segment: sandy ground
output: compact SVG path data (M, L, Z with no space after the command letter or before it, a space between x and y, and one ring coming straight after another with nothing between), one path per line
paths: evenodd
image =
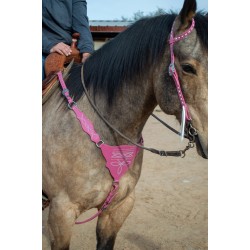
M136 199L134 207L131 213L118 234L114 250L203 250L208 249L208 238L207 240L208 228L207 224L208 216L208 198L207 171L208 161L198 156L195 149L190 149L186 154L184 159L172 157L161 157L145 151L141 177L136 187ZM158 149L171 150L183 149L186 145L187 141L181 142L177 135L168 130L152 117L148 121L144 129L143 134L145 146L154 147ZM71 250L94 250L96 245L95 227L97 219L83 225L75 225L73 235L71 241ZM47 222L48 209L43 210L43 250L50 250L47 234L46 220ZM171 125L178 128L178 124L173 116L167 116L157 108L155 114L166 121ZM89 217L97 211L93 209L78 218L80 220Z

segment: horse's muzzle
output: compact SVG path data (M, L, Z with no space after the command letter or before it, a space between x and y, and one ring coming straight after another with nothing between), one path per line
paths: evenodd
M208 159L208 143L205 143L205 140L201 137L203 136L199 136L199 133L196 137L196 145L198 154L202 157L206 159Z

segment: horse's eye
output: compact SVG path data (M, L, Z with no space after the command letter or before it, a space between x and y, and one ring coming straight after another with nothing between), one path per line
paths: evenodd
M187 73L192 74L196 74L196 70L193 68L194 67L188 64L182 64L181 67L182 65L182 70Z

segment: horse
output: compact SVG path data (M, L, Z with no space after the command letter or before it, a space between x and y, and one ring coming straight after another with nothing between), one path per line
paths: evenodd
M208 79L207 75L208 57L208 18L203 12L196 12L196 0L185 0L182 8L179 14L171 13L139 20L95 52L83 65L74 65L66 79L67 92L71 94L62 96L61 86L56 87L51 95L43 104L43 133L42 137L43 151L43 192L47 195L50 202L49 206L48 225L50 234L51 248L55 250L69 249L72 229L76 222L79 215L92 208L98 208L96 232L97 243L96 249L113 249L117 233L132 210L135 199L135 188L140 176L143 158L143 146L142 131L147 120L157 105L167 114L175 115L180 124L183 119L182 110L184 110L184 117L196 132L195 141L198 154L204 158L208 158ZM124 145L137 148L134 159L130 161L123 175L119 180L119 190L115 179L107 165L105 156L100 149L104 145L117 146ZM75 107L82 111L86 117L93 125L95 133L99 135L99 139L93 143L88 134L83 131L81 126L73 111ZM69 103L68 108L64 96L75 101ZM176 82L175 72L178 76L179 88ZM172 42L177 37L178 42Z

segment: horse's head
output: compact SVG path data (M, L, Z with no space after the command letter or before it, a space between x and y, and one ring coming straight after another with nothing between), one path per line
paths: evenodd
M179 81L182 91L185 100L192 120L192 124L198 131L198 137L196 142L198 153L206 159L208 155L208 57L207 34L207 17L200 14L195 15L196 7L196 0L185 0L182 10L176 18L173 25L173 33L176 38L181 34L190 28L193 17L195 20L195 28L188 34L186 38L180 40L174 43L174 63L176 71L178 74ZM160 78L161 78L155 85L156 98L160 106L166 113L175 115L180 122L181 118L181 111L182 111L180 99L177 94L176 86L173 79L167 71L167 68L170 63L170 58L171 56L169 50L166 50L163 73Z

